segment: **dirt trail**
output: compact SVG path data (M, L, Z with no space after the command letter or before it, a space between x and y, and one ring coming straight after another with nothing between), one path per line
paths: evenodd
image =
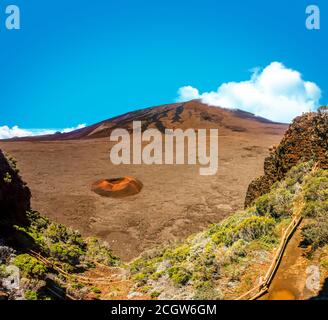
M271 284L267 294L262 297L261 300L301 300L310 298L313 294L305 287L307 276L306 269L308 265L305 258L303 257L304 249L299 246L301 239L301 231L303 223L302 223L295 232L295 233L289 242L286 249L279 267Z

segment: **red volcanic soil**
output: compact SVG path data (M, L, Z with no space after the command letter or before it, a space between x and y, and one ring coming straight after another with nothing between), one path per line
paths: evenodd
M122 177L124 178L105 179L99 180L92 184L91 190L100 195L106 197L121 198L134 195L139 193L143 187L142 183L138 180L132 177Z
M211 107L196 101L185 103L179 103L135 111L68 134L6 142L0 141L0 147L17 159L20 171L32 192L32 207L54 220L80 230L85 235L97 236L108 242L116 254L125 260L133 258L145 250L168 241L174 241L185 238L222 219L236 210L243 208L246 190L251 180L263 173L264 158L269 154L268 147L279 143L288 126L274 123L245 112ZM219 169L215 176L199 176L199 165L113 165L109 159L109 151L115 143L109 141L108 137L113 128L121 127L130 130L133 120L142 121L143 129L156 128L164 132L165 128L217 128L219 143ZM102 197L91 190L92 183L106 177L125 177L127 176L138 177L143 185L142 192L124 198Z

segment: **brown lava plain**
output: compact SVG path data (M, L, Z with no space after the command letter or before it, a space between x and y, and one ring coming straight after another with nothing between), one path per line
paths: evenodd
M32 192L32 207L58 222L66 224L81 231L85 235L98 236L109 243L115 253L125 260L129 260L137 256L144 250L166 242L182 239L225 217L243 206L247 187L251 180L263 173L263 160L268 154L268 146L279 143L287 126L280 124L276 124L240 111L231 111L206 106L196 101L183 104L167 105L135 112L103 122L84 131L66 136L43 139L24 139L24 141L0 141L0 148L16 158L21 173ZM199 176L199 166L185 165L112 165L109 159L109 150L113 144L108 138L110 128L119 126L131 128L131 120L142 120L148 127L165 128L219 128L219 170L215 176ZM92 191L90 187L95 181L109 177L124 177L126 176L137 177L144 185L140 193L122 198L102 197Z

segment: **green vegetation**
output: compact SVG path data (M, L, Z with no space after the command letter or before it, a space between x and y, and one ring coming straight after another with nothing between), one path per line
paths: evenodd
M91 291L96 294L101 294L101 291L98 287L94 286L92 288L91 286Z
M273 218L277 218L289 216L292 212L292 201L294 196L291 190L286 189L283 187L276 189L268 194L262 196L255 202L256 212L260 215L269 215L273 217Z
M305 182L304 189L304 193L305 205L302 212L303 216L310 219L311 222L304 227L302 231L302 234L304 238L303 245L311 245L313 251L328 244L328 170L318 170L317 172L309 176Z
M198 287L195 292L195 294L193 298L196 300L222 300L223 298L222 292L220 292L217 288L213 288L210 284L209 282L204 282L202 286Z
M320 262L320 266L328 270L328 258L322 258Z
M5 156L11 168L12 168L17 174L19 170L17 168L17 162L15 158L10 155L6 153L5 152Z
M108 247L95 238L85 239L76 231L57 223L51 221L45 217L41 216L38 212L33 211L27 213L29 225L25 227L15 227L17 240L21 245L40 253L45 258L61 269L72 273L72 279L61 278L55 270L41 262L32 255L24 254L13 255L10 262L5 260L6 264L12 263L20 269L21 277L24 278L23 297L28 300L46 300L50 299L49 292L45 290L46 285L46 281L52 274L51 280L57 282L58 287L62 287L64 282L64 286L73 289L78 297L82 298L89 292L93 292L98 298L102 291L94 286L90 288L74 280L74 273L82 272L94 266L98 263L108 266L118 266L120 262L112 253ZM0 274L5 273L5 265L0 265Z
M153 291L152 293L151 291L151 298L153 298L154 299L159 297L161 293L162 292L157 291Z
M181 266L174 266L168 269L168 274L169 276L174 282L175 283L179 285L185 285L189 281L191 277L191 273L185 268Z
M230 221L226 224L218 225L212 235L212 240L217 244L223 243L228 246L234 245L238 240L251 241L260 238L261 236L269 234L273 229L275 223L274 219L267 217L262 217L253 215L242 219L239 223L235 223Z
M32 290L26 290L24 295L26 300L38 300L38 296L37 292L36 292Z
M86 240L86 256L87 256L94 261L107 265L111 266L120 264L119 263L119 261L118 257L114 256L107 246L100 242L97 238L92 237L87 239Z
M7 272L6 271L6 266L5 264L1 264L0 262L0 278L3 278L8 276Z
M79 259L83 256L84 252L82 248L76 245L67 244L65 243L60 242L58 243L53 243L49 244L49 250L50 256L54 258L56 260L67 264L71 266L77 266L81 264Z
M25 277L33 278L42 279L45 277L47 269L45 265L33 257L27 254L22 254L17 256L16 256L13 262L15 266L17 266Z
M6 172L5 177L4 175L3 181L8 184L10 184L12 181L12 177L9 172Z
M28 213L28 217L30 224L29 226L24 228L18 226L17 228L22 234L32 238L37 248L36 249L54 261L60 263L62 267L68 271L74 271L86 269L92 266L94 262L101 263L110 266L118 265L119 261L118 258L114 256L106 245L101 243L94 238L84 240L81 235L76 231L61 224L57 224L42 216L37 212L33 211Z
M254 284L249 274L251 266L265 262L270 263L270 255L280 242L282 232L290 223L295 204L304 197L306 204L303 211L304 215L315 218L315 222L303 232L308 240L315 246L322 246L328 242L327 197L328 188L326 182L328 175L327 171L320 170L315 173L312 172L313 162L307 162L294 167L286 176L284 180L273 185L269 193L256 200L253 206L245 210L234 214L218 224L211 225L208 229L191 237L179 244L174 244L147 252L130 264L130 270L138 287L152 295L153 292L171 292L172 298L186 297L196 299L223 299L226 294L231 294L232 288L237 288L243 283L250 287Z

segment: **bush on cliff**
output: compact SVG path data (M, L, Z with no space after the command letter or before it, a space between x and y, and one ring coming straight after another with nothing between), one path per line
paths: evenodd
M302 231L303 241L303 245L310 245L313 250L328 244L328 170L319 170L310 176L309 175L304 187L304 194L305 204L302 212L303 216L310 219L310 223L305 226Z
M54 260L62 263L64 268L72 272L74 269L87 268L93 264L93 262L99 262L110 266L117 265L119 259L112 254L110 249L104 244L95 239L85 239L76 231L63 225L52 222L45 217L41 216L38 212L32 211L27 214L30 223L28 227L16 227L19 231L31 237L35 242L38 250L42 251L44 255L48 256Z
M31 278L35 278L42 279L45 277L47 269L45 265L33 257L27 254L23 254L16 256L13 262L14 265L18 267L24 276Z

